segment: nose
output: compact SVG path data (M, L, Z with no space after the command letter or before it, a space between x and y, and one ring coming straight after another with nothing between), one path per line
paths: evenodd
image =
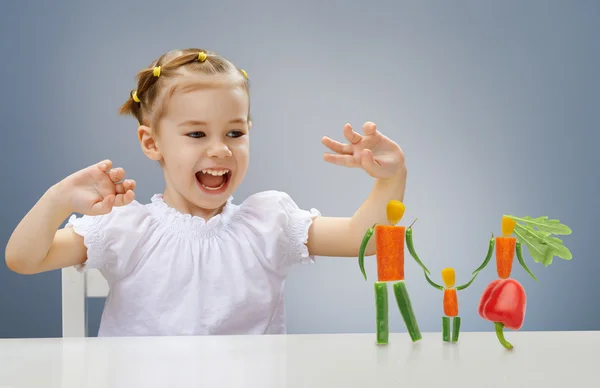
M213 158L226 158L231 156L232 154L230 150L227 145L222 142L219 141L212 143L208 150L208 157Z

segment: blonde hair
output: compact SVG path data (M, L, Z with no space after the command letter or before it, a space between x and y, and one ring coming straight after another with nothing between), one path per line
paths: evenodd
M179 86L177 83L172 82L174 78L191 73L210 75L240 75L240 86L245 90L249 98L249 82L247 72L237 67L227 59L214 52L195 48L188 48L180 50L175 50L165 53L151 63L149 67L142 70L137 74L137 89L131 91L129 99L119 108L119 114L134 116L140 124L152 126L164 113L164 109L169 98L175 93Z

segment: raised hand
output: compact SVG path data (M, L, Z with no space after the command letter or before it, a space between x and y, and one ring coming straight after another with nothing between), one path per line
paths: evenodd
M124 181L125 173L124 168L112 168L112 163L109 159L80 170L69 176L59 183L60 190L63 196L64 205L68 207L70 212L74 212L89 215L97 215L106 214L110 212L114 206L123 206L132 202L135 197L134 193L136 182L130 179Z
M364 135L355 132L350 124L345 124L343 132L348 143L341 143L326 136L322 137L322 143L335 153L325 153L324 160L331 163L352 168L361 168L374 178L391 178L399 175L405 172L404 154L400 146L377 130L375 123L370 122L366 122L363 126Z

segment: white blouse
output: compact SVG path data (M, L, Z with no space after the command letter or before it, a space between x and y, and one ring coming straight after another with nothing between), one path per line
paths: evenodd
M74 227L74 231L82 236L88 249L86 263L77 267L81 272L87 268L98 268L104 276L110 287L101 320L98 336L212 335L221 334L281 334L286 332L284 304L284 283L291 264L314 262L314 257L309 255L306 245L309 227L314 217L321 214L317 209L301 210L287 194L277 191L266 191L249 196L241 205L234 205L230 197L222 212L209 220L181 213L167 205L160 194L155 194L148 205L135 201L124 207L115 207L108 215L71 217L65 227Z

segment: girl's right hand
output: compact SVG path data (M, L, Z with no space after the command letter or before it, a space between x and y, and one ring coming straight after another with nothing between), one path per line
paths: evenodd
M130 179L124 181L125 173L124 168L112 168L112 161L105 160L97 164L92 165L77 172L69 176L57 184L58 196L61 205L65 206L69 213L78 213L86 215L100 215L109 213L114 206L122 206L127 205L132 202L135 197L134 193L136 182Z

